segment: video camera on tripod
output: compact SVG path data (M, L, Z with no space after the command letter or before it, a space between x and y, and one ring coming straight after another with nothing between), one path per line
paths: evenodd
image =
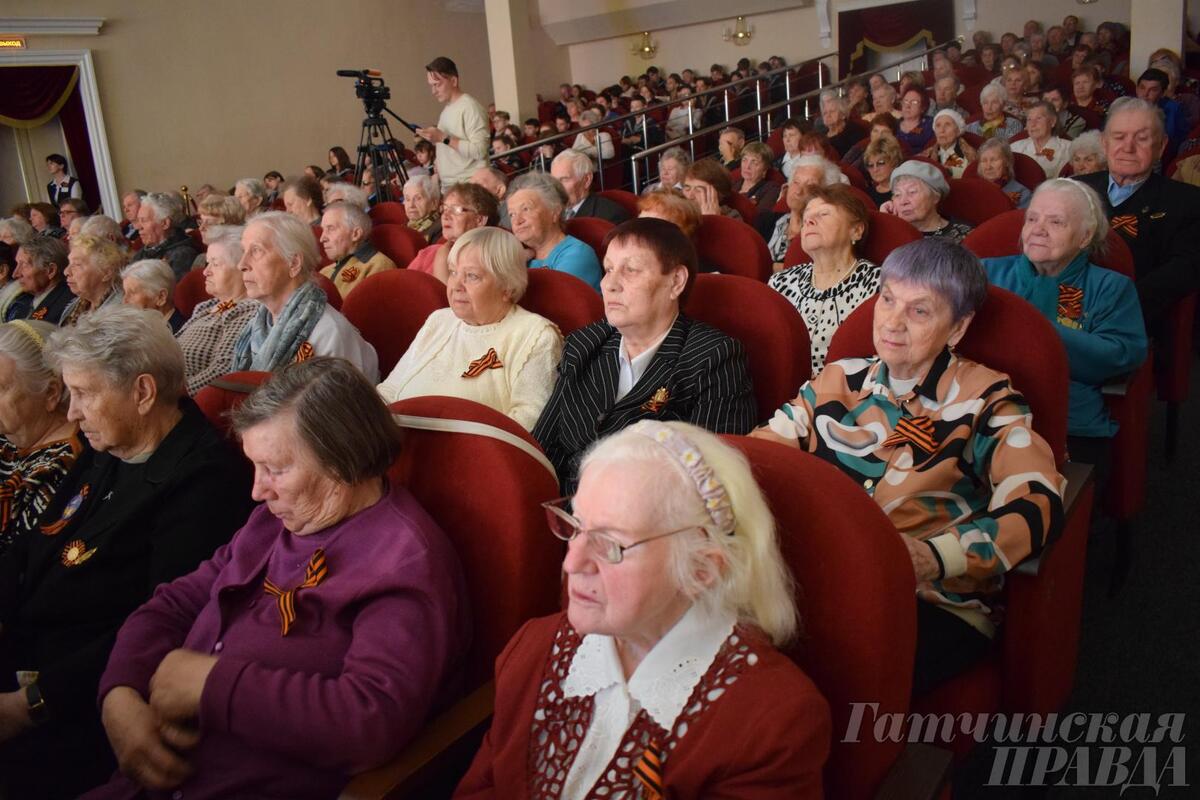
M356 183L360 183L366 168L371 168L375 187L375 202L400 200L402 196L402 188L408 177L395 139L383 114L387 113L415 133L418 126L408 122L387 107L387 102L391 97L390 89L385 83L380 70L364 69L360 70L342 69L335 73L340 77L350 77L355 79L355 94L363 103L367 116L363 121L355 174Z

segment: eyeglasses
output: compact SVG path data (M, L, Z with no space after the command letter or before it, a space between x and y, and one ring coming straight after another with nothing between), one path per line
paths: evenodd
M555 500L542 503L551 533L560 540L570 542L583 533L586 537L586 545L590 555L614 565L622 563L625 552L655 540L668 537L685 531L696 530L699 526L691 526L649 537L629 545L623 545L604 530L585 530L580 521L566 510L572 498L560 498Z
M475 209L471 207L462 205L443 205L443 212L448 212L455 215L478 214L479 212Z
M877 168L881 167L888 166L890 162L886 160L875 160L877 161L866 162L866 166L869 168Z

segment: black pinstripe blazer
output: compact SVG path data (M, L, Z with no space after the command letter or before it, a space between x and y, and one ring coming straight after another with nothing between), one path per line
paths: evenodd
M682 420L718 433L746 434L755 426L756 403L742 343L711 327L680 314L639 381L625 397L614 403L618 382L618 358L621 336L618 330L603 320L572 333L566 340L555 388L533 432L557 470L563 494L571 495L576 487L579 461L590 443L641 419ZM667 392L666 402L655 411L646 406L662 388Z

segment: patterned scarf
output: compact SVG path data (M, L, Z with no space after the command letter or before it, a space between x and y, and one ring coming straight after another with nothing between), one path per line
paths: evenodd
M305 343L325 311L327 299L322 289L310 281L297 288L284 306L278 318L272 322L270 312L265 306L261 306L242 332L237 341L232 362L232 370L273 371L291 362L300 348Z

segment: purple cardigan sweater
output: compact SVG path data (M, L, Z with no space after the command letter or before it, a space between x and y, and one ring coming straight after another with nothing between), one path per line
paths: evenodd
M469 643L469 621L464 582L457 557L445 535L404 488L392 487L377 504L321 532L300 538L290 533L262 504L232 540L193 573L162 586L122 627L98 691L101 699L116 686L130 686L148 698L150 680L162 657L180 646L220 657L204 686L199 715L201 742L188 757L196 771L179 789L188 800L223 797L322 798L336 796L350 775L388 760L419 731L430 710L449 698ZM317 586L296 592L296 621L283 638L275 599L262 590L265 575L284 589L300 585L308 558L319 546L325 549L329 575ZM172 792L142 794L139 786L119 774L87 798L171 797Z

